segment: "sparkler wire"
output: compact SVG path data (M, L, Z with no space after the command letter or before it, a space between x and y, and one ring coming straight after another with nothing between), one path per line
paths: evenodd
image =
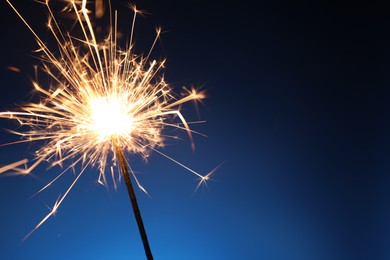
M113 142L115 149L115 151L124 179L128 192L131 202L133 210L137 223L138 227L142 240L145 252L146 255L148 260L153 260L152 252L151 251L148 240L146 232L144 226L142 218L138 205L136 197L132 184L128 169L126 160L123 153L123 152L114 137L112 141Z

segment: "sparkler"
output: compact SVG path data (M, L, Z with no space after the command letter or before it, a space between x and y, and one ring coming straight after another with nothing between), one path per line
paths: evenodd
M136 177L125 155L138 154L147 159L150 153L154 151L179 165L201 179L197 187L208 180L215 170L204 176L177 161L159 150L169 136L163 135L163 130L168 126L187 132L193 146L192 136L194 132L180 111L180 105L190 101L198 101L205 98L205 94L194 89L185 89L185 95L178 96L165 81L162 72L165 61L150 60L150 55L161 32L158 28L155 39L147 55L138 55L133 52L133 35L136 16L141 12L132 6L134 13L129 41L126 49L121 49L117 41L118 37L117 12L112 13L110 7L110 31L102 41L97 37L90 16L86 0L67 0L63 10L75 14L75 25L81 37L63 29L53 12L48 0L43 3L46 7L49 15L47 26L58 46L57 51L52 51L17 10L10 1L6 1L32 33L38 44L43 71L54 80L55 85L46 89L33 80L32 83L41 100L36 103L28 103L13 111L0 112L0 118L16 120L29 130L9 131L22 139L9 144L28 143L38 141L44 144L35 151L34 160L23 159L0 168L0 173L19 174L29 174L39 165L44 162L50 162L50 167L58 165L65 169L38 192L43 191L67 172L80 165L81 169L69 187L54 204L51 211L44 217L26 237L30 235L55 213L87 167L95 167L99 170L98 183L106 185L106 172L110 172L113 177L118 161L127 186L148 259L152 257L130 179L129 171L138 187L146 193ZM102 13L100 8L95 13Z

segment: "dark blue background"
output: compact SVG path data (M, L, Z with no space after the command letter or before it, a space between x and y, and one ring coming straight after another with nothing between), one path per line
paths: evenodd
M185 170L156 154L146 163L134 156L132 163L142 183L148 190L152 198L137 190L138 199L153 253L157 259L389 259L390 225L389 189L390 185L389 65L390 35L388 6L380 3L292 3L281 1L272 5L264 1L201 1L138 1L137 6L152 14L138 20L136 40L138 50L145 50L153 37L154 26L161 25L165 32L157 48L157 56L167 57L166 78L175 87L192 84L196 86L204 85L209 97L200 108L200 115L207 123L195 126L195 130L207 134L208 138L196 137L197 151L192 153L188 139L167 148L163 151L199 172L206 173L225 161L209 183L192 196L198 180ZM88 170L63 203L55 217L50 219L25 242L20 241L50 210L59 193L63 193L74 177L69 174L47 191L28 199L61 169L47 170L44 164L30 176L0 177L0 259L143 259L144 253L125 187L122 182L117 191L111 186L107 189L96 184L97 174L95 169ZM25 75L33 77L33 65L38 63L29 53L37 47L32 36L6 3L0 3L2 47L0 70L1 89L0 106L4 111L19 102L29 100L32 87ZM44 39L51 41L45 28L45 11L38 3L27 2L16 6ZM7 164L32 153L35 147L14 146L0 148L1 164ZM131 13L122 4L115 3L120 10L120 31L130 30ZM198 119L193 107L187 105L182 113L193 121ZM21 74L11 73L5 66L15 66L23 69ZM2 143L17 139L3 132L0 138ZM0 120L1 126L13 129L16 125L6 120Z

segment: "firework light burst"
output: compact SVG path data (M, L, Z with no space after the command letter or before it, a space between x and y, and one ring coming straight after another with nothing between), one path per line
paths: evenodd
M138 154L146 159L153 151L176 163L201 179L198 186L208 180L215 169L206 175L202 175L165 154L159 149L170 136L164 135L163 130L168 127L179 129L187 132L193 147L192 134L194 133L180 111L181 104L191 101L198 101L205 98L205 94L194 89L184 88L185 94L177 95L166 82L162 74L165 62L150 59L150 55L160 34L159 29L147 55L138 55L134 53L133 38L135 20L140 11L132 6L133 14L131 33L126 48L121 50L118 43L117 12L110 9L110 29L105 38L98 38L91 17L91 12L87 7L87 1L64 1L64 11L72 13L75 18L71 30L66 30L56 17L49 1L43 2L47 9L49 17L47 26L57 45L56 50L49 48L12 4L7 0L8 3L33 34L39 47L40 58L43 71L56 83L46 89L35 81L31 81L39 97L40 102L23 104L15 111L0 112L0 118L15 120L22 126L19 130L9 130L14 134L20 136L21 140L9 144L38 142L39 146L32 159L23 159L0 168L0 173L13 175L29 174L41 163L48 162L50 167L61 166L63 171L38 192L43 191L67 172L79 169L72 183L55 202L51 210L26 237L30 235L55 213L80 177L88 167L95 167L99 170L98 182L103 185L107 185L106 176L114 175L118 168L118 150L127 155ZM139 188L145 192L130 166L130 172ZM96 16L102 13L101 8L96 8ZM77 29L79 34L72 33Z

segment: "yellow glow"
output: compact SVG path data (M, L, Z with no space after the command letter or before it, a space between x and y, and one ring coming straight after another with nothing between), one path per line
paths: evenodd
M99 141L102 142L106 141L110 141L112 137L117 135L124 136L130 136L131 134L133 123L133 118L129 111L127 111L128 107L125 100L123 100L119 97L111 96L105 97L99 97L91 99L89 103L91 110L91 117L89 126L92 131L96 132Z

